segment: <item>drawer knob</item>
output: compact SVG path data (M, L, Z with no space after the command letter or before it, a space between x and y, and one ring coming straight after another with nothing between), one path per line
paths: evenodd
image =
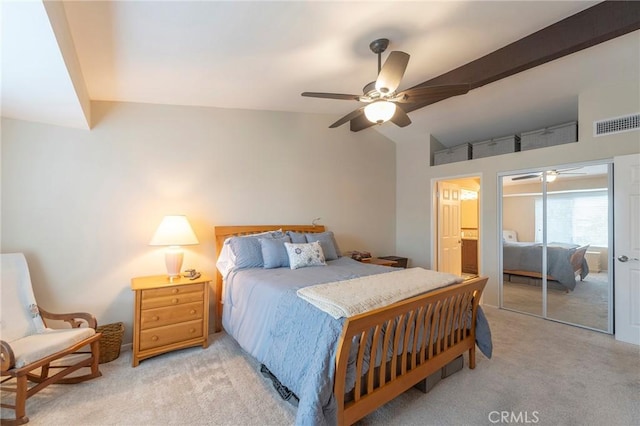
M152 319L154 321L158 321L159 319L159 317L157 316L153 316Z
M190 328L189 332L191 333L195 333L196 329L195 331L195 328Z
M193 308L190 312L190 314L194 315L195 313L196 315L196 310L194 309Z
M173 300L172 298L172 303L175 304L177 304L179 301L179 299L175 298Z
M179 289L175 288L172 290L172 293L177 294L179 291Z
M154 336L153 335L151 339L152 341L156 341L160 338L156 335L155 335Z

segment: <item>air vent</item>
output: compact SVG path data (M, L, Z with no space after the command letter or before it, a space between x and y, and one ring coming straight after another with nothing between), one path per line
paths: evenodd
M636 130L640 129L640 114L634 114L625 116L602 120L596 121L594 123L594 137Z

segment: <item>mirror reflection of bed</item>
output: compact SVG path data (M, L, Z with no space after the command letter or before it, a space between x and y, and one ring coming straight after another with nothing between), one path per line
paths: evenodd
M529 173L503 177L502 220L502 263L503 267L502 286L502 307L509 309L610 333L612 328L610 310L611 289L608 267L609 225L608 164L594 166L576 167L575 173L546 183L546 194L540 178L522 180L521 176L536 176ZM546 251L546 272L543 274L543 256ZM546 250L542 243L546 231ZM546 277L546 291L542 285Z

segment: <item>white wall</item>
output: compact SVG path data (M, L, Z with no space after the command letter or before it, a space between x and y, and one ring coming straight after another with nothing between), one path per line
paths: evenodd
M164 214L186 214L200 241L200 245L186 248L184 268L192 267L209 274L215 273L214 225L255 224L308 224L316 217L334 233L342 250L363 249L379 255L395 254L395 144L373 130L351 133L348 128L328 129L333 116L188 107L100 102L91 105L96 126L90 131L2 119L2 164L1 252L25 251L29 263L36 297L44 308L55 312L86 311L94 313L101 324L124 321L128 330L124 341L130 341L134 297L129 287L131 277L165 273L163 249L147 245Z
M535 241L535 197L529 196L527 197L507 197L503 198L502 219L502 229L511 230L517 232L518 241L526 242Z
M437 166L429 166L430 135L426 135L422 141L410 141L397 144L397 232L396 243L398 252L411 258L414 265L430 267L432 256L431 249L433 194L433 182L440 179L472 175L481 175L480 204L480 273L490 277L485 293L484 302L493 305L499 305L498 256L500 248L498 226L498 173L545 166L557 166L581 162L610 159L614 156L640 152L640 132L636 131L593 138L592 133L592 124L594 120L620 116L640 112L640 84L637 70L630 72L636 77L629 80L595 86L580 94L578 115L579 125L579 142L546 148Z

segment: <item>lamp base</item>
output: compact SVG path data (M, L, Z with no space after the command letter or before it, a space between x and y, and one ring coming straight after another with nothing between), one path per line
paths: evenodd
M175 246L171 246L166 250L165 255L165 262L167 270L167 273L171 281L174 278L180 277L180 273L183 261L184 253L180 248Z

